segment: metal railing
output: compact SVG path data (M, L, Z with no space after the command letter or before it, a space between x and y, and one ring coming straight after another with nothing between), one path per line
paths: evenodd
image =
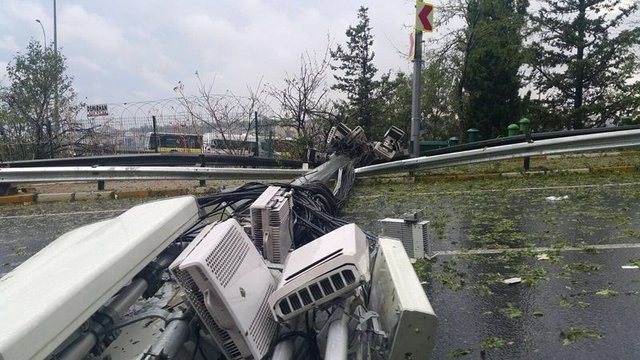
M356 168L356 176L362 176L404 172L410 172L477 163L519 158L530 156L542 156L558 154L593 151L640 146L640 129L600 133L549 139L484 148L408 159Z
M219 168L197 167L163 167L155 166L149 167L97 166L95 167L59 167L37 168L0 168L0 183L26 183L49 182L81 181L124 180L222 180L245 179L260 180L291 179L301 175L308 171L303 169L265 169L243 168Z
M540 156L640 146L640 129L582 135L512 144L396 161L356 168L356 176L362 176L403 172L411 172L453 166L533 156ZM216 179L292 179L307 172L302 169L271 169L179 167L96 166L98 167L72 167L0 168L0 183L27 183L61 181L84 181L150 179L166 180L183 179L197 179L201 180Z

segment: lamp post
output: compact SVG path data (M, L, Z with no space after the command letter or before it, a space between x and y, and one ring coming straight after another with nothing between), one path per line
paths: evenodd
M53 0L53 10L54 30L54 50L57 55L57 27L56 0Z
M44 41L43 47L45 47L47 46L46 35L42 22L38 19L34 20L39 24L42 30Z

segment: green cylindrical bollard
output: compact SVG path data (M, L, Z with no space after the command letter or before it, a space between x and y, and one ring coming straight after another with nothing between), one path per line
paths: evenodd
M519 134L520 128L518 124L510 124L507 129L508 131L508 136L515 136Z
M527 118L525 117L519 120L519 129L521 134L525 134L529 133L530 129L530 120Z
M450 137L448 140L448 145L451 146L458 145L460 142L458 137Z
M467 133L467 142L470 143L478 141L479 130L475 128L470 128L466 131Z

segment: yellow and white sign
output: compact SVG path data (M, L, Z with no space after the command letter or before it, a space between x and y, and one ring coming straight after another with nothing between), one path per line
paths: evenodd
M417 31L433 32L434 24L434 20L433 16L434 10L434 5L432 4L421 2L416 2L416 23L415 27Z

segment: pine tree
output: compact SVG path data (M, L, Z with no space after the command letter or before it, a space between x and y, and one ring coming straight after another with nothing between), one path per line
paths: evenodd
M560 123L556 127L574 129L620 123L638 100L638 83L637 76L640 72L637 58L633 53L633 47L640 44L640 28L629 26L629 17L638 11L638 2L630 2L622 0L544 0L540 11L532 19L539 39L532 44L532 78L540 95L540 105L557 117Z
M523 62L522 30L528 5L528 0L471 0L468 4L466 18L467 23L464 71L461 80L463 114L466 128L477 127L484 136L494 137L504 133L507 125L520 117L521 107L519 92L521 86L519 70Z
M373 79L378 69L372 64L375 55L372 49L373 41L368 13L368 8L361 6L358 11L358 24L347 29L346 34L348 39L345 47L338 45L335 50L331 50L331 58L339 64L331 66L332 70L338 70L340 74L333 74L336 82L331 88L344 92L347 96L348 101L341 106L349 120L351 126L361 125L366 131L376 123L377 111L376 91L380 85Z

